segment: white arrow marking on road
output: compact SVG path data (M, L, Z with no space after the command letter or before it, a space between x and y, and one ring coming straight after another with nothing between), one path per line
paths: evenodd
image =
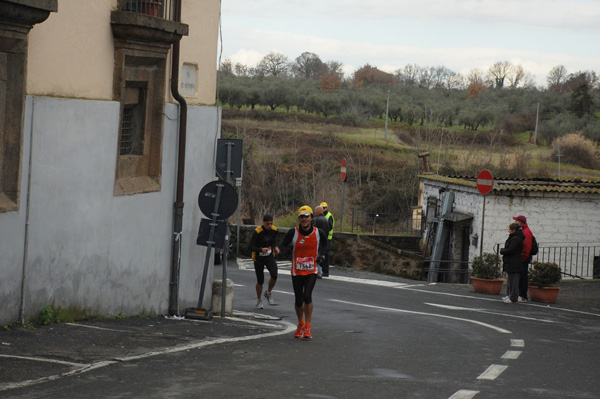
M485 371L479 377L478 375L477 379L486 380L494 380L504 371L505 371L508 366L502 365L492 365Z
M555 323L555 321L551 320L532 318L530 317L520 316L512 314L507 314L483 309L462 307L447 305L431 303L424 303L427 305L453 310L463 310L472 311L489 314L499 315L508 317L528 320L533 321L537 321L549 323Z
M484 327L489 328L501 333L511 334L513 332L492 325L474 320L443 315L424 312L411 311L399 309L369 305L339 300L334 299L330 299L330 301L341 303L343 303L354 306L359 306L389 311L396 312L414 314L436 317L468 322L474 324Z

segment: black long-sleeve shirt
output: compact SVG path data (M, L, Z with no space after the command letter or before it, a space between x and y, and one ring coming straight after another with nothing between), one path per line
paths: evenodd
M278 227L272 226L270 230L263 229L263 226L258 226L252 236L250 240L248 248L252 253L252 257L255 261L258 254L262 252L262 248L269 247L271 248L271 252L268 256L273 256L273 252L276 246L277 237L278 233L276 228Z

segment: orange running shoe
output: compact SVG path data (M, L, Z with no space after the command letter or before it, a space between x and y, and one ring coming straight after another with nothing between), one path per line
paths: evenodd
M304 338L308 339L312 339L311 328L311 323L306 323L304 327Z
M301 338L303 334L305 328L305 324L304 321L300 321L297 327L297 329L294 335L295 338Z

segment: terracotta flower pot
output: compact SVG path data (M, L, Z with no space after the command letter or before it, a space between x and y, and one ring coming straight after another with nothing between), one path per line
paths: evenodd
M473 284L473 288L475 292L497 295L501 292L504 280L500 279L486 279L471 277Z
M557 298L558 293L561 287L543 287L533 286L529 285L529 295L530 299L537 302L550 303L555 303Z

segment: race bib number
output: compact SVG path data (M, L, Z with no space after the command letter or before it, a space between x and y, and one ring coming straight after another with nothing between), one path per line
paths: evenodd
M269 247L268 251L264 252L260 252L259 255L260 256L268 256L272 253L272 249L270 248Z
M314 257L299 257L297 258L296 259L296 269L299 270L314 270L315 261Z

